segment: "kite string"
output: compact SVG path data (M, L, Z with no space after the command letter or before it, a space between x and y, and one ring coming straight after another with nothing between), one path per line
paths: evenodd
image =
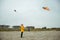
M47 0L43 0L42 5L43 3L45 7L45 5L48 6L47 3L48 1Z

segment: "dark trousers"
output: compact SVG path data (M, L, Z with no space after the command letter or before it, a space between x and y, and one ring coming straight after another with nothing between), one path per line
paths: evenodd
M21 32L21 39L23 36L23 32Z

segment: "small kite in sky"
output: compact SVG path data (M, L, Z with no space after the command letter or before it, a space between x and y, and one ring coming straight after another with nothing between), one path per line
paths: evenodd
M48 11L51 10L47 7L42 7L43 9Z
M16 12L16 10L13 11Z

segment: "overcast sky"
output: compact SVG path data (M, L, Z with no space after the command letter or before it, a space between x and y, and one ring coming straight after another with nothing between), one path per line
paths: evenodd
M43 26L52 27L60 27L60 0L0 0L0 24L3 25L12 25L10 26L24 24L25 26L29 26L32 25L30 26L41 27L45 27ZM51 10L49 11L42 9L42 7L45 7L46 6ZM16 10L16 12L13 11Z

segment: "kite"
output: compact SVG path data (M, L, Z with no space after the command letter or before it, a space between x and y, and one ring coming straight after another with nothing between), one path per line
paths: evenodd
M16 10L13 11L16 12Z
M47 7L42 7L43 9L48 11L51 10Z

